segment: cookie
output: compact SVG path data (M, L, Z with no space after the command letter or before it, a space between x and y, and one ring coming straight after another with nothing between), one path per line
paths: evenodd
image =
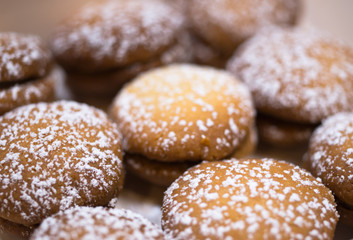
M95 208L85 207L77 207L55 214L55 215L44 220L43 222L30 238L31 240L48 239L66 240L93 239L110 239L153 240L164 240L165 238L164 233L155 225L140 215L131 211L123 209L110 209L99 207Z
M246 1L238 0L190 0L189 5L189 11L188 15L193 32L200 38L216 49L227 55L231 55L238 46L244 41L255 34L261 29L270 25L278 25L283 26L294 25L297 21L300 10L301 1L295 0L250 0Z
M352 104L353 100L353 49L337 40L313 30L270 28L254 37L244 44L229 62L227 68L249 87L253 95L256 107L261 113L283 120L300 123L318 124L325 118L338 112L353 110Z
M0 33L0 115L22 105L44 101L50 101L54 100L55 94L55 82L60 80L61 76L57 69L53 68L53 61L49 50L37 36L17 33L3 32L5 33Z
M325 185L332 190L339 205L342 212L345 212L344 216L350 216L350 220L347 221L347 217L344 217L348 223L352 223L353 195L353 162L352 158L353 150L353 113L340 113L327 118L320 127L316 129L310 140L309 148L307 153L306 160L309 164L309 167L314 176L320 177Z
M0 117L0 184L2 188L0 195L0 217L9 221L27 226L38 224L45 218L61 210L78 205L90 206L105 205L118 194L122 187L123 179L122 151L120 141L120 134L116 125L109 120L105 113L88 105L67 101L58 101L60 102L32 104L18 108Z
M141 75L130 84L126 85L114 100L111 110L111 116L117 123L122 132L124 141L124 148L128 153L141 155L147 158L159 161L168 162L199 161L204 160L220 160L232 154L242 144L253 125L255 113L249 91L243 84L226 72L209 68L190 65L172 65L150 71Z
M233 159L215 162L204 162L188 170L175 181L166 191L162 209L163 213L162 224L164 231L174 239L301 239L308 237L323 239L332 239L338 219L333 195L329 189L307 172L291 164L281 161L276 161L272 159L256 159L240 160Z
M101 96L110 95L114 96L123 84L130 80L143 71L159 66L174 62L188 61L191 57L189 46L190 41L184 28L184 15L162 0L153 0L149 1L133 0L129 1L118 0L89 3L56 28L51 38L51 47L56 59L67 71L69 84L78 95L96 95Z

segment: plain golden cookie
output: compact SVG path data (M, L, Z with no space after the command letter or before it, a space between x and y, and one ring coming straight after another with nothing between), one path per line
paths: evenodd
M110 209L99 207L95 208L85 207L76 207L59 213L44 220L43 222L31 237L31 240L73 240L96 239L136 240L164 240L165 238L164 233L155 225L140 215L131 211L123 209Z
M300 10L301 2L298 0L249 0L245 1L241 0L190 0L189 5L189 11L188 15L193 32L203 40L215 48L227 55L232 54L239 44L255 34L261 29L267 26L272 25L288 26L296 23Z
M353 50L348 46L328 36L322 34L312 29L308 30L300 29L286 29L272 28L263 31L242 45L228 64L228 69L245 82L252 92L257 109L262 113L284 120L301 123L319 123L325 118L338 112L353 110Z
M60 211L76 205L85 205L92 206L108 204L111 199L117 195L122 187L123 179L122 151L120 141L120 134L116 125L109 120L105 113L88 105L67 101L60 101L48 104L44 103L32 104L18 108L0 117L0 217L9 221L29 226L39 223L46 217Z
M124 148L128 153L141 155L147 158L159 161L172 162L211 160L218 160L235 153L235 149L242 144L254 122L255 113L249 91L246 87L235 78L226 72L209 68L190 65L171 65L144 73L138 77L131 83L125 86L115 99L111 109L111 116L118 124L124 139Z
M307 160L310 165L310 169L314 176L320 177L325 185L332 190L338 203L341 203L342 207L352 211L353 207L353 113L339 113L325 120L321 126L316 129L311 139L307 155Z
M302 239L311 237L313 239L332 239L338 219L333 195L329 189L307 172L291 164L281 161L277 161L270 159L256 159L240 160L233 159L215 162L206 162L189 169L172 184L165 193L162 210L163 211L162 226L165 232L175 239L268 239Z

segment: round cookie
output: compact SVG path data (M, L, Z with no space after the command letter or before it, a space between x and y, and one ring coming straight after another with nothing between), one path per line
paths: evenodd
M78 205L85 205L92 206L108 204L112 198L117 196L123 184L122 153L120 141L120 134L116 125L110 121L105 113L88 105L67 101L61 101L48 104L44 103L33 104L21 107L7 113L0 118L0 185L2 189L0 193L0 217L12 222L30 226L41 222L44 218L64 209Z
M190 0L188 17L189 17L192 30L202 39L215 48L228 55L233 53L237 46L248 38L252 36L262 28L271 25L279 25L284 26L296 24L301 3L299 0L249 0L245 1L239 0Z
M50 52L44 45L39 38L33 35L6 32L4 33L0 33L0 115L1 115L19 106L42 101L50 101L54 99L54 90L55 82L58 81L61 76L57 72L58 70L52 68L53 63Z
M242 144L254 122L254 110L248 89L228 73L214 69L189 65L172 65L147 72L141 75L131 83L125 86L112 103L111 114L121 129L124 141L123 147L128 153L141 155L147 158L159 161L172 162L211 160L219 160L234 153L235 149Z
M40 78L45 76L50 69L52 64L52 60L50 52L44 45L40 38L33 35L31 35L9 32L0 33L0 84L33 78Z
M323 35L314 30L270 28L257 35L245 43L228 63L228 69L246 83L252 92L257 109L264 114L284 120L301 123L319 123L326 117L338 112L353 110L353 54L353 50L340 42L329 37Z
M172 7L160 0L143 1L139 0L117 0L92 3L88 4L57 28L52 37L52 48L54 55L59 63L69 70L83 72L100 72L130 65L137 62L145 62L152 58L160 55L166 50L176 43L178 36L182 33L184 20L182 14L172 8Z
M325 185L332 190L338 203L342 209L347 209L347 211L353 211L353 128L353 113L340 113L327 118L320 127L316 129L310 140L310 143L307 155L307 160L310 165L310 169L314 176L320 177ZM350 219L351 223L353 218Z
M316 125L309 124L291 123L293 122L284 121L279 119L273 118L259 114L256 119L256 125L258 130L259 136L260 141L267 144L278 147L289 147L302 145L307 144L313 131L314 131Z
M163 208L162 228L175 239L290 239L301 239L308 237L323 239L332 239L338 218L332 193L319 180L314 178L307 172L289 163L267 159L256 159L240 160L232 159L218 162L205 162L190 169L177 179L168 189L164 198Z
M32 240L42 240L46 239L59 240L102 239L136 240L164 240L165 238L164 233L155 225L140 215L131 211L122 209L110 209L99 207L95 208L85 207L77 207L55 214L55 215L44 220L43 222L30 238Z

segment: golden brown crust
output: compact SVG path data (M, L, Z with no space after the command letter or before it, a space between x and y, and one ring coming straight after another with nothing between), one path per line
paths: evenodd
M5 88L0 88L0 115L1 115L17 107L28 104L32 103L41 102L49 102L54 100L55 96L55 88L56 82L61 80L60 78L62 77L58 69L53 68L50 73L43 77L27 81L28 82L20 82Z
M269 144L275 147L293 147L305 144L307 144L313 131L317 125L308 124L304 124L289 122L274 118L263 115L259 114L261 115L257 115L256 123L259 135L259 139L264 143Z
M220 50L226 54L232 54L238 45L248 38L252 36L262 28L269 25L292 25L296 23L297 18L301 4L299 0L249 0L245 1L239 0L191 0L189 4L189 16L192 28L197 34L201 38L215 48Z
M312 29L286 29L272 28L263 31L242 45L228 64L227 68L243 81L251 89L257 109L261 112L270 116L294 122L317 124L327 117L338 112L353 110L353 58L353 49L339 41Z
M176 43L178 35L183 31L184 18L180 13L161 0L144 1L132 0L127 1L123 0L107 1L95 3L91 3L81 9L64 23L58 27L52 37L52 49L55 57L66 69L84 72L91 72L104 71L133 64L136 62L143 62L159 55L171 46Z
M123 181L122 151L120 143L120 134L115 124L111 122L103 112L88 105L65 101L50 103L41 103L24 106L7 113L0 118L0 184L2 188L0 195L0 217L10 221L28 226L39 223L46 217L72 206L81 205L95 206L105 205L118 194L122 187Z
M24 80L31 78L40 78L45 76L50 70L52 64L52 60L50 52L44 45L38 36L7 32L5 32L0 34L0 83Z
M353 128L353 113L340 113L327 118L320 127L316 129L312 137L311 136L307 157L310 164L310 169L314 176L320 177L325 185L329 187L332 190L339 202L353 208Z
M254 159L240 160L233 159L215 162L204 162L188 170L169 187L164 198L162 210L163 212L162 227L166 233L177 239L227 239L227 237L235 239L302 239L306 237L311 237L315 239L332 239L338 219L334 197L329 189L307 172L291 164L281 161L276 161L272 159Z
M123 89L114 100L111 111L112 118L116 120L124 137L124 147L127 152L142 155L150 159L169 162L184 161L219 160L229 155L242 143L253 124L254 118L254 110L248 90L245 86L226 72L208 68L189 65L172 65L150 71L141 75Z

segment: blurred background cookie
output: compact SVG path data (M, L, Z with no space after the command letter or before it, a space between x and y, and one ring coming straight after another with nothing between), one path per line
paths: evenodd
M52 101L56 97L54 92L56 83L61 76L53 65L53 60L50 51L43 43L39 37L32 35L8 32L0 33L0 115L17 107L28 104L44 101Z
M196 55L196 61L205 64L209 61L210 64L224 67L220 60L226 61L233 53L240 44L255 34L264 27L271 25L290 26L296 24L301 6L301 1L297 0L252 0L248 1L234 0L219 0L215 1L207 0L190 0L187 13L191 30L199 40L195 42L196 46L200 45L208 46L209 51L213 53L213 57L208 60L201 55ZM214 63L216 55L218 60L216 65Z
M116 1L107 1L96 3L91 3L85 6L56 28L51 38L51 48L57 61L64 67L68 74L68 82L73 92L78 95L99 96L114 96L122 85L138 74L151 68L174 62L187 61L192 58L189 48L190 40L184 30L184 16L161 0L150 0L146 1L138 0L127 1L118 0Z
M279 146L284 147L302 146L308 144L311 135L315 128L315 125L309 124L293 123L270 117L262 114L258 114L256 118L256 125L258 130L258 134L259 140L263 143L271 145L275 147Z
M37 226L32 226L28 227L23 225L8 221L4 219L0 218L0 236L2 240L25 240L29 239L30 236L34 230Z
M316 129L311 139L307 155L307 159L309 167L314 176L320 177L325 185L331 189L335 195L336 200L339 207L339 211L343 222L352 226L353 218L353 113L339 113L325 120L321 126Z
M55 215L44 220L43 222L30 238L31 240L52 239L80 240L89 239L106 239L137 240L162 240L166 239L162 230L139 214L123 209L110 209L99 207L94 208L86 207L77 207L55 214Z
M337 40L327 36L315 30L270 28L263 31L242 45L229 62L227 68L250 88L257 108L260 113L290 124L312 124L313 128L325 118L338 112L353 110L353 54L353 49Z

